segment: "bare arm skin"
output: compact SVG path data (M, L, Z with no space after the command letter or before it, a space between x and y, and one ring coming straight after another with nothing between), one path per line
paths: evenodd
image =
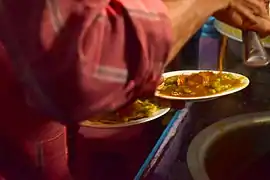
M255 31L264 36L269 35L270 33L270 18L268 13L265 7L265 4L269 4L269 0L163 0L163 3L167 6L169 13L169 17L171 21L173 30L173 46L170 53L167 63L169 63L184 45L187 41L202 25L206 21L208 17L214 14L216 18L225 22L231 25L241 29L246 29Z
M172 60L179 51L184 45L192 36L203 24L207 19L210 16L216 11L220 9L222 9L217 6L213 4L215 3L209 3L209 1L197 0L163 0L164 4L167 6L169 13L169 19L170 17L172 23L173 39L173 45L168 59L168 63Z

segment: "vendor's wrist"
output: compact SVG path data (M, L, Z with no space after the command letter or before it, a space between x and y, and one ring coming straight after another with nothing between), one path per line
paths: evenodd
M195 1L196 6L200 7L201 10L209 14L208 15L208 16L212 16L214 14L218 11L225 9L228 7L225 2L228 0L223 0L223 3L222 0L208 0L210 1L202 0L192 0Z

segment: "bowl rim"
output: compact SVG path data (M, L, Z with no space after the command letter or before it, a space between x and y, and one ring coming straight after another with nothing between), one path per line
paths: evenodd
M211 125L204 129L196 135L191 142L188 149L187 156L187 164L190 172L192 176L195 180L211 180L208 176L204 165L205 165L204 161L206 152L211 145L215 141L228 132L233 131L237 129L250 126L254 124L259 125L266 123L269 124L270 122L270 111L266 111L264 112L252 113L248 113L230 117L224 119Z

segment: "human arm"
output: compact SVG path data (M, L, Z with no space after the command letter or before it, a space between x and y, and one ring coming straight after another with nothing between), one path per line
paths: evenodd
M268 7L269 5L269 0L210 0L212 1L204 0L163 0L164 4L168 7L169 17L172 23L173 31L173 46L168 59L169 63L184 45L187 41L202 25L207 19L210 15L214 15L218 19L223 21L233 26L242 29L258 31L262 35L269 35L270 31L270 19L266 10L265 5Z
M270 34L270 18L268 14L268 11L269 1L267 0L263 2L266 4L266 8L262 8L262 11L260 16L257 16L255 12L255 20L252 20L245 18L238 12L235 9L231 8L230 8L216 12L214 15L217 19L226 23L237 28L239 28L245 30L249 30L258 32L262 37L266 36Z
M25 9L13 10L16 5L15 0L5 5L5 16L1 16L0 21L7 29L0 32L1 39L15 67L17 77L23 86L27 103L45 115L51 118L60 120L65 123L69 121L81 121L101 113L115 110L137 98L146 91L154 91L158 83L171 46L170 22L166 16L166 9L160 0L153 7L152 0L135 1L123 0L119 1L115 0L85 0L81 1L70 0L66 1L59 1L55 4L45 7L43 11L31 9L26 14ZM23 24L32 24L27 27ZM35 17L41 17L38 21Z
M163 0L164 3L168 9L168 15L170 19L172 24L173 40L173 45L168 58L168 62L170 62L179 51L192 36L205 22L209 16L213 14L213 13L222 8L212 3L206 3L205 1L201 0Z
M109 1L97 10L99 4L94 5L93 1L86 0L81 9L74 9L73 12L65 22L62 32L56 37L51 46L49 43L48 49L44 57L31 63L31 67L35 71L35 75L44 93L50 98L53 103L67 118L76 121L84 120L98 114L115 110L137 98L143 93L147 91L154 91L159 80L167 57L170 49L171 41L170 23L165 14L165 8L161 1L154 6L150 4L150 0L139 1L134 6L133 1ZM49 38L44 33L44 42ZM74 54L74 50L77 50L78 54ZM32 104L38 106L36 102ZM63 10L63 16L66 16Z
M66 119L71 119L77 121L85 119L99 113L115 110L138 97L145 91L154 91L162 72L171 47L171 24L166 15L162 2L158 0L129 1L125 0L118 1L114 0L89 0L79 1L72 0L65 2L61 1L59 7L65 7L57 13L62 13L64 21L60 32L54 32L53 21L51 17L52 12L44 11L43 23L31 17L41 17L34 14L40 11L28 11L30 15L23 19L25 12L11 11L14 17L11 22L20 36L16 37L24 44L19 49L29 53L22 53L30 56L20 59L31 68L25 71L30 77L34 77L38 83L29 82L25 90L31 105L41 110L44 98L38 98L34 91L39 85L46 100L51 100L52 104L58 107L59 113L65 115ZM213 1L211 7L193 12L192 4L170 4L175 7L182 6L168 14L174 26L174 44L180 44L174 49L181 48L186 41L200 26L212 10ZM180 15L184 16L195 24L190 25L188 21L175 19ZM106 3L101 9L96 9L99 2ZM80 39L79 44L80 57L77 56L78 39ZM184 0L177 0L177 2L189 2ZM15 7L17 3L8 5ZM32 24L28 28L25 24ZM199 7L204 1L197 4ZM180 43L175 42L178 38ZM174 19L178 23L173 23ZM176 34L179 29L179 35Z

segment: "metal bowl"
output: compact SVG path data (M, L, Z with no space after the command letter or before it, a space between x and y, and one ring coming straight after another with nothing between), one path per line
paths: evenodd
M270 145L269 141L270 133L270 111L268 112L249 114L231 117L223 120L212 125L200 132L193 140L190 145L187 156L187 161L189 169L194 180L229 180L236 177L252 164L265 155L270 152Z
M228 39L227 52L229 51L231 53L235 56L234 60L237 59L241 61L239 62L242 62L243 56L243 47L242 42L234 40L235 39ZM270 52L270 47L266 47L266 51L267 51L269 55Z

